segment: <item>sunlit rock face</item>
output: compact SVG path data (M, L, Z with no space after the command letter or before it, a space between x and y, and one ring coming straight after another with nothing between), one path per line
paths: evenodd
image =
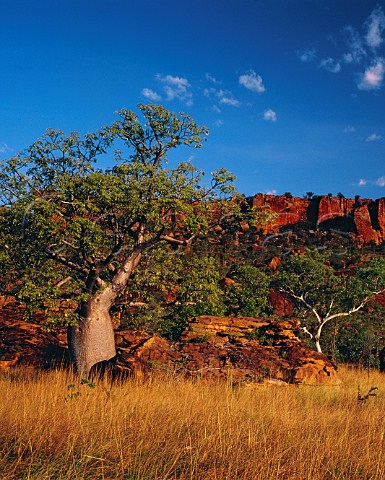
M385 199L381 198L377 200L363 199L352 199L329 196L316 196L310 199L297 197L257 194L253 199L253 205L257 207L265 207L269 206L274 215L263 227L265 234L278 232L281 227L306 222L313 228L338 230L342 233L352 233L357 235L359 240L363 243L373 242L380 245L385 239Z
M155 335L150 335L145 332L121 331L116 333L118 354L114 367L118 372L143 376L153 374L157 371L171 373L185 377L199 378L203 380L230 380L235 383L262 383L267 379L274 379L296 384L323 385L339 385L340 381L336 368L324 355L313 351L305 347L296 335L299 325L298 320L273 321L265 318L200 316L191 319L181 337L181 342L171 343Z

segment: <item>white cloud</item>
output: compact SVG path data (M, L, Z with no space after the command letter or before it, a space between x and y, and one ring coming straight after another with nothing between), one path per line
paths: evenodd
M205 88L203 91L203 95L208 98L209 98L211 93L211 89Z
M148 88L143 88L142 91L142 95L152 101L156 102L161 101L162 97L158 94L152 90Z
M220 127L224 125L224 121L220 119L219 119L215 121L214 124L215 126Z
M207 80L211 82L216 85L218 85L222 83L215 78L215 77L208 73L207 72L205 76L206 80Z
M239 101L231 97L223 96L222 96L219 101L220 104L236 107L238 107L242 104Z
M374 9L365 23L367 28L366 41L369 46L373 48L378 48L383 41L382 34L385 28L385 16L382 8L378 6Z
M382 140L383 138L382 136L375 133L374 133L370 135L366 138L366 142L372 142Z
M239 100L234 99L232 93L230 92L231 91L219 89L221 90L216 90L214 89L216 98L219 98L219 104L221 104L235 107L239 107L241 104Z
M361 62L363 58L368 54L363 46L360 34L351 26L346 26L344 32L346 35L346 40L349 51L343 55L343 59L345 63L350 64L357 64Z
M160 74L157 74L156 79L163 84L163 89L166 95L167 100L171 101L175 99L179 100L189 106L193 104L191 91L189 89L191 86L186 78L169 75L164 76Z
M385 176L383 176L379 177L374 183L378 186L383 187L385 186Z
M343 131L345 132L343 133L352 133L356 131L355 127L350 125L349 125L345 127Z
M235 107L239 107L242 103L234 98L232 92L228 90L218 89L212 87L204 89L203 93L205 97L210 98L215 97L219 100L219 104L231 106ZM212 109L217 113L221 113L221 109L217 105L213 105Z
M248 73L244 74L239 77L239 84L244 86L246 88L257 93L262 93L266 90L264 85L263 84L263 80L261 76L256 74L255 71L251 70Z
M5 143L4 143L0 145L0 154L6 154L12 151L12 148Z
M362 90L370 90L377 89L381 88L384 76L385 70L385 63L383 58L377 58L374 64L366 69L364 73L360 76L360 80L358 84L358 88Z
M222 90L219 90L213 87L209 87L211 88L206 88L203 90L203 94L206 98L219 97L223 96L226 93Z
M351 63L353 63L354 59L353 61L353 56L350 52L345 54L344 53L343 58L344 62L348 64Z
M322 59L318 63L318 67L334 73L339 73L346 64L353 68L362 64L361 72L355 71L357 87L361 90L375 90L381 88L385 77L385 58L384 53L379 54L379 48L384 47L385 41L385 15L383 6L376 6L372 11L360 30L355 29L352 25L345 26L340 33L345 44L344 50L340 51L340 44L337 36L333 34L330 38L334 46L334 51L339 53L332 53ZM314 60L315 56L315 50L310 48L296 52L300 61L307 62Z
M180 88L181 87L186 88L190 86L188 80L182 77L175 77L171 75L161 76L163 75L158 74L157 78L162 81L167 83L167 84L175 86L176 88Z
M275 189L270 189L272 190L267 190L266 193L268 195L277 195L277 190Z
M341 71L341 67L340 63L332 58L329 57L329 58L321 60L320 64L319 66L330 72L335 73L337 73Z
M225 96L232 96L232 93L228 90L218 89L220 90L212 89L214 92L215 96L219 98L223 98Z
M358 186L364 186L368 184L376 185L377 186L381 187L385 187L385 176L382 176L380 177L373 181L374 180L368 180L361 178L358 183Z
M310 49L306 49L301 52L299 51L297 51L297 55L299 59L303 62L310 62L316 59L316 50L312 48L308 48Z
M264 120L269 121L275 122L277 120L277 116L276 112L271 109L267 109L264 113L264 117L263 115Z

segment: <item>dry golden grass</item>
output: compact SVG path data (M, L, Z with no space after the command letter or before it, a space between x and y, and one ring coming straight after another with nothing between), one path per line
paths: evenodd
M128 480L177 479L227 479L274 480L385 479L385 375L374 372L368 373L345 369L341 372L344 380L342 387L280 387L233 387L229 384L207 384L197 381L154 380L143 382L133 380L111 384L106 380L99 381L95 388L80 383L71 373L60 371L36 374L26 371L4 374L0 377L0 478L4 480L27 479L124 479ZM364 394L373 386L378 386L377 397L371 397L365 402L357 402L357 385Z

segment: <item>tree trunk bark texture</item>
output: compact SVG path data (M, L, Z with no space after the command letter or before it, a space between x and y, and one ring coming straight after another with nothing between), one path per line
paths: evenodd
M320 346L320 341L319 339L315 339L314 343L315 345L316 351L320 353L322 353L321 344Z
M110 305L105 304L99 296L89 301L86 307L85 316L80 318L77 325L69 327L68 332L68 344L71 357L74 362L77 373L84 377L88 377L92 366L100 362L109 360L116 355L115 341L113 328L111 318L109 312Z
M88 376L92 366L100 362L109 360L116 355L115 341L112 323L109 311L111 307L119 296L124 290L133 271L138 265L142 255L141 248L137 248L126 260L120 268L111 283L92 296L84 307L79 309L81 314L77 326L69 327L68 334L68 344L71 357L75 364L76 371L83 376Z
M315 346L317 352L322 353L322 351L320 341L322 331L323 327L327 321L327 319L325 320L324 318L319 324L313 338Z

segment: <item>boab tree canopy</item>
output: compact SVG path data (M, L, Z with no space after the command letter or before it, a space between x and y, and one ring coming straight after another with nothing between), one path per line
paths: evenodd
M203 173L190 162L181 162L169 169L167 157L169 151L179 146L200 147L208 132L187 115L172 113L160 105L140 105L141 121L134 112L124 109L118 112L119 120L81 138L78 133L65 134L59 130L49 130L24 152L2 163L0 169L1 199L3 206L0 217L0 272L1 282L30 305L49 309L52 324L58 320L53 313L62 297L77 300L76 313L67 312L68 334L70 350L78 372L86 376L94 364L115 357L114 335L109 309L129 287L133 272L140 266L144 252L162 243L178 248L190 243L225 219L240 215L241 202L227 199L234 196L233 175L222 169L212 173L211 179L202 184ZM114 166L104 170L97 168L96 159L114 157Z

